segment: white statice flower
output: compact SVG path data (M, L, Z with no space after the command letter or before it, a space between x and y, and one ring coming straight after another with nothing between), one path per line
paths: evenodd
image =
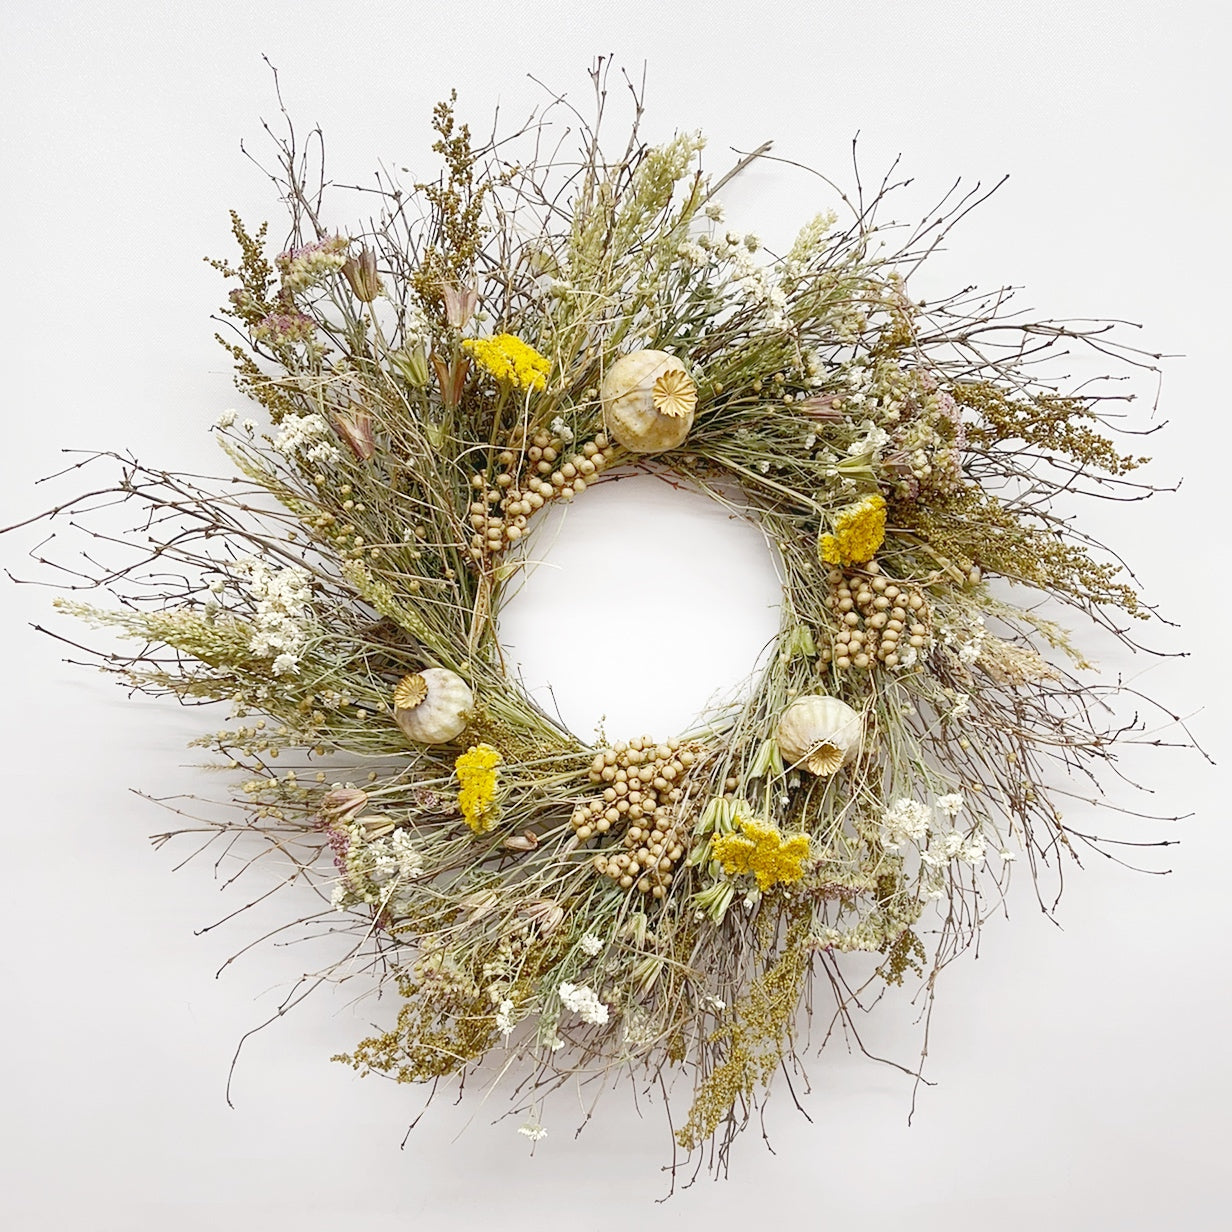
M587 956L594 957L604 948L604 944L601 938L592 933L588 932L582 936L579 942L580 947Z
M423 874L424 868L423 856L408 830L396 829L380 838L368 839L364 825L356 823L333 827L346 836L345 853L341 858L342 879L331 900L340 909L360 903L380 906L398 916L408 909L412 882ZM343 785L335 785L336 791Z
M609 1020L609 1009L589 986L564 982L559 987L558 992L562 1003L566 1008L575 1013L585 1022L595 1025L605 1025Z
M986 859L986 841L983 833L978 831L966 838L959 851L957 857L961 861L976 867L982 866Z
M958 658L964 665L969 666L975 663L979 658L986 635L986 631L981 628L975 631L971 639L960 644L957 649Z
M942 643L954 653L962 664L969 666L975 663L981 654L984 642L988 635L982 615L976 615L957 623L943 622L938 628Z
M981 833L969 837L959 830L952 828L943 832L933 832L930 837L928 848L921 852L921 858L928 865L934 868L940 868L956 859L975 864L982 863L984 858L984 841Z
M693 267L702 267L708 264L709 257L705 249L698 242L686 241L680 244L677 249L677 255L686 264Z
M289 652L283 652L274 658L271 668L272 674L276 676L295 674L298 670L299 659L297 655Z
M655 1041L657 1032L650 1015L638 1005L630 1005L622 1016L623 1040L625 1048L635 1053Z
M947 717L951 719L962 717L969 712L970 694L960 692L955 694L955 698L954 703L947 713Z
M897 848L909 842L919 844L927 836L931 819L931 810L925 805L909 798L899 798L884 813L881 820L882 844L888 848Z
M726 1002L719 998L709 995L702 997L702 1006L717 1014L723 1013L727 1007Z
M517 1132L534 1142L541 1140L547 1136L548 1130L543 1125L538 1122L537 1118L531 1117L528 1121L519 1127Z
M747 301L760 308L764 322L770 329L787 330L792 325L785 313L787 302L786 293L773 277L769 269L757 261L740 236L728 235L728 246L723 255L732 263L731 283L733 290Z
M254 604L253 633L248 648L255 656L272 658L274 675L293 674L298 668L299 658L308 641L310 626L309 602L311 594L310 573L299 566L287 566L276 570L257 558L243 558L232 566Z
M1017 854L1008 848L1003 848L998 851L998 855L1002 862L1009 863L1017 860Z
M258 425L257 421L251 418L246 418L242 421L241 426L244 432L251 436L257 431Z
M562 416L557 415L551 422L550 427L551 432L565 444L569 444L573 442L575 438L573 430L567 425Z
M333 887L331 893L330 900L332 908L337 911L346 911L349 892L345 881L339 880Z
M289 459L297 458L317 462L330 462L341 457L333 443L336 437L324 417L314 412L303 415L286 415L279 423L279 432L271 442L273 450Z
M410 880L421 876L424 870L423 855L412 839L411 835L406 829L397 829L382 841L385 845L385 850L382 854L395 863L393 874L403 881Z
M227 409L222 412L215 421L215 426L219 429L225 430L233 426L236 421L237 415L235 409Z
M416 305L410 304L404 306L403 329L403 345L407 350L419 344L430 346L432 342L431 326L426 315L422 309Z
M859 425L863 436L852 443L847 449L847 454L856 457L867 454L872 455L878 454L890 440L889 434L870 419L866 419Z
M721 201L713 200L706 205L704 211L705 216L712 222L719 223L723 221L725 217L725 207Z
M362 853L366 866L367 880L374 886L383 886L390 882L402 883L413 880L421 875L424 869L423 856L406 829L396 829L387 836L367 842L362 842L362 827L359 842L353 846L356 851Z
M936 808L942 813L951 818L957 817L964 807L965 801L963 796L959 793L952 793L939 797L936 801Z
M514 1004L510 998L504 998L499 1004L495 1016L496 1025L506 1039L510 1036L516 1024L513 1016Z

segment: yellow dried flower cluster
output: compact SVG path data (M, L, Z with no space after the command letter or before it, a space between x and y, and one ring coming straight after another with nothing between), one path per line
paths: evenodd
M759 888L764 891L775 884L790 884L800 880L804 873L804 865L809 856L809 836L801 832L785 838L775 827L741 817L738 822L741 833L718 836L713 840L712 853L729 876L750 873L756 876Z
M884 541L886 528L886 502L878 492L840 510L833 520L833 533L822 533L818 542L819 553L824 563L847 565L861 564L871 560Z
M501 334L487 339L467 339L461 344L480 366L500 382L521 389L543 390L552 363L531 346L511 334Z
M498 772L497 768L503 759L499 751L485 743L471 747L456 759L455 769L459 782L458 805L468 825L477 835L490 830L495 820L492 808L495 796Z

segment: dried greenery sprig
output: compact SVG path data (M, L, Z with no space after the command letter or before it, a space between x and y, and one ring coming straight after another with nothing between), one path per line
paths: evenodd
M979 195L953 196L895 247L879 214L894 185L835 197L847 214L817 216L781 257L728 228L694 133L644 145L638 91L627 145L612 157L599 144L608 77L600 66L592 121L559 99L517 132L477 142L449 100L433 112L442 175L410 192L382 180L368 224L342 220L325 178L319 133L302 148L289 118L271 175L290 211L282 252L232 214L238 258L212 262L231 285L219 336L262 420L225 413L216 432L241 480L226 484L153 470L122 454L88 455L72 471L113 471L99 488L43 516L81 519L123 562L93 572L38 556L72 590L106 587L119 607L62 601L64 609L139 645L97 650L100 662L138 690L232 706L227 724L198 741L244 775L234 814L169 830L225 844L256 835L293 884L316 891L321 909L287 927L326 926L349 940L347 958L296 987L289 1004L323 980L365 976L396 989L401 1009L345 1059L359 1069L422 1084L469 1072L494 1048L529 1066L514 1099L534 1113L556 1085L601 1083L614 1066L693 1089L676 1141L720 1169L775 1070L798 1064L798 1013L814 985L834 993L829 1027L857 1034L855 1011L914 972L930 1005L937 973L972 941L1023 853L1036 876L1095 839L1069 829L1053 799L1059 776L1097 776L1143 728L1117 719L1116 692L1079 681L1085 659L1035 602L1043 596L1081 610L1131 645L1127 623L1152 614L1117 559L1068 520L1071 497L1143 498L1137 457L1113 444L1109 387L1058 388L1045 362L1077 345L1153 372L1152 359L1121 345L1102 323L1021 322L1004 295L917 302L906 282ZM538 708L507 674L494 623L542 508L581 497L607 470L653 456L667 472L759 525L781 555L785 597L777 652L744 698L681 734L591 747ZM560 111L573 120L577 158L553 143ZM140 510L138 536L110 521L113 506Z

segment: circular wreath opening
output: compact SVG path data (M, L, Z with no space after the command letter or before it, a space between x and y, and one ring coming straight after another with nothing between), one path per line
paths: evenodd
M604 731L615 737L651 731L666 735L688 731L747 694L778 636L782 606L782 575L772 544L750 519L691 489L669 469L615 473L566 509L551 511L523 549L528 564L498 615L499 636L512 677L548 712L559 716L565 727L594 744Z

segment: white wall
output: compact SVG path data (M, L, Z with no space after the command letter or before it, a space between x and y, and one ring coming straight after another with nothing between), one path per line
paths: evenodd
M15 1231L251 1228L502 1228L735 1227L768 1219L934 1229L1221 1229L1228 1100L1228 825L1219 772L1185 753L1129 759L1163 813L1194 813L1183 825L1134 826L1091 815L1107 833L1180 837L1183 845L1145 856L1172 876L1139 876L1098 858L1070 881L1054 927L1039 913L1025 878L980 948L945 974L931 1031L928 1088L908 1129L909 1081L837 1048L814 1062L809 1125L780 1090L769 1113L775 1156L750 1131L727 1184L703 1183L662 1207L665 1131L653 1110L639 1121L625 1092L612 1092L581 1139L563 1113L533 1158L497 1103L441 1100L400 1151L415 1093L355 1076L326 1058L353 1043L368 1011L324 994L251 1042L237 1070L234 1111L222 1099L231 1052L312 959L293 948L258 947L214 979L213 971L289 909L280 899L201 937L194 932L248 900L205 860L171 871L188 850L153 852L145 840L166 818L129 792L208 792L215 783L183 748L209 716L139 700L60 660L70 650L26 628L49 620L47 590L5 588L4 911L0 1224ZM1229 587L1226 574L1229 16L1215 3L1119 3L625 4L600 17L590 5L366 3L74 4L8 0L0 36L5 406L0 525L25 516L47 498L30 485L62 464L61 448L126 447L158 465L216 467L206 427L235 398L208 320L220 286L200 258L228 251L226 208L280 222L269 188L238 146L267 153L258 119L275 113L266 52L299 124L324 126L338 179L360 179L379 159L423 169L430 105L456 84L462 112L482 128L498 99L513 118L542 96L526 73L583 98L591 56L610 51L635 71L649 61L649 130L707 129L715 168L761 141L846 183L854 132L870 178L897 152L917 184L899 212L925 208L957 175L1010 182L958 230L939 266L956 282L1017 283L1040 316L1121 316L1142 324L1143 346L1186 355L1168 363L1153 477L1185 479L1181 492L1146 506L1094 511L1092 524L1122 545L1180 632L1157 627L1154 642L1193 656L1122 664L1183 715L1217 756L1225 750ZM821 184L765 166L731 194L734 214L773 239L829 202ZM868 1023L876 1047L909 1060L919 1036L901 999ZM20 574L30 537L0 539L2 562Z

